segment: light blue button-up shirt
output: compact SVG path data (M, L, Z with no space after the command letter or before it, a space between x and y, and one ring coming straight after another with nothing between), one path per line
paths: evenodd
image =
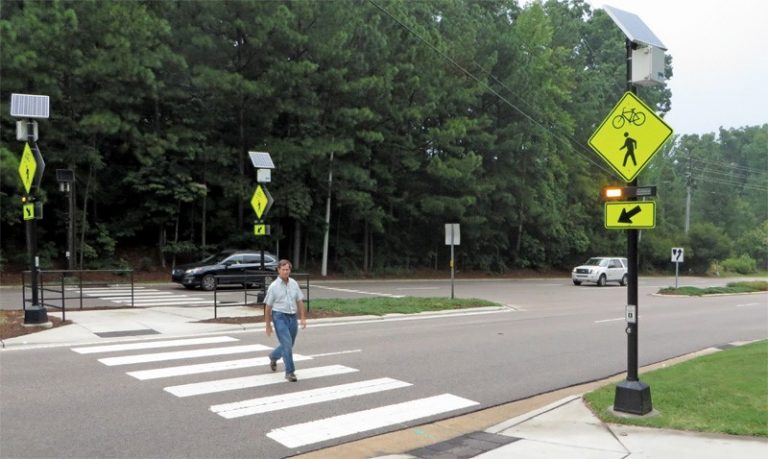
M304 300L303 294L298 284L293 278L289 278L287 285L282 279L278 277L270 284L264 301L266 305L272 306L272 310L288 314L297 314L297 303Z

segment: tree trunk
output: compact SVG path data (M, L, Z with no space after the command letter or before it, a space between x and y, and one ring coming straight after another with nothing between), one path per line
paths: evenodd
M206 227L207 215L207 183L204 179L205 193L203 197L202 207L201 228L201 243L203 250L205 250L207 243Z
M367 220L364 225L363 242L363 253L364 257L363 262L363 272L368 274L369 260L368 240L369 238L369 226Z
M294 222L293 250L293 262L292 260L293 269L299 269L300 265L301 245L301 226L299 221L295 219Z
M84 261L84 252L83 248L85 243L85 235L87 227L87 204L89 196L91 183L92 179L93 167L89 163L89 168L88 177L86 182L86 186L83 198L80 241L79 247L80 251L79 262L79 269L83 269Z

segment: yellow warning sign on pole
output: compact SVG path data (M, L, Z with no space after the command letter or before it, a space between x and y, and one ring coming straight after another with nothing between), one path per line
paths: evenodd
M605 227L608 229L650 229L655 228L655 201L615 201L605 203Z
M632 182L671 135L673 131L655 112L631 92L626 92L620 100L589 139L589 145L627 182Z

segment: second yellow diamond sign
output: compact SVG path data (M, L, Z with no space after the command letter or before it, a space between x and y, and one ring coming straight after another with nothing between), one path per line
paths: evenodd
M251 204L253 208L258 219L262 219L264 215L266 215L273 204L273 200L270 194L266 188L259 184L256 188L253 195L251 200Z
M605 227L608 229L648 229L655 228L655 201L618 201L616 202L605 202Z
M609 114L590 138L588 144L627 182L633 181L643 168L672 134L672 129L633 93L627 92Z

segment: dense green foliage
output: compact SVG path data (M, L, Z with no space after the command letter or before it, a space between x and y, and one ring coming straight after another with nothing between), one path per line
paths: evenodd
M0 93L3 265L24 263L25 239L17 197L23 192L17 172L21 149L8 108L11 92L50 95L52 118L40 122L40 147L47 165L40 192L46 217L38 223L42 266L61 263L66 247L66 199L55 181L55 168L75 170L77 266L111 266L127 250L144 252L141 265L164 265L222 247L268 248L302 267L318 265L321 258L327 196L331 196L330 268L348 273L447 266L449 250L444 244L443 223L460 222L462 235L457 257L460 268L500 272L517 268L567 267L587 256L625 253L624 232L604 230L599 187L619 182L585 142L625 89L625 54L623 34L602 11L593 11L582 0L533 2L521 7L516 0L441 0L412 2L403 0L269 1L5 1L0 5L0 51L2 78ZM669 248L683 245L690 266L705 271L711 260L748 255L762 267L768 263L768 124L702 136L686 136L667 145L640 176L640 183L658 185L658 228L642 233L642 266L669 268ZM249 202L257 182L247 151L269 151L276 165L269 188L275 203L267 218L273 234L260 240L251 234L254 216ZM662 115L671 107L668 89L640 88L639 95ZM683 233L687 184L694 185L689 234Z

